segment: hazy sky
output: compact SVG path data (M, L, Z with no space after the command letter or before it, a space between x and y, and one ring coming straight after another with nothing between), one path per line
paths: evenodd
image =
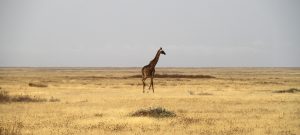
M0 66L79 66L83 67L104 66L129 66L138 67L146 65L154 56L159 47L163 47L167 55L161 57L157 66L211 67L246 66L300 66L300 0L294 0L167 0L68 0L0 0Z

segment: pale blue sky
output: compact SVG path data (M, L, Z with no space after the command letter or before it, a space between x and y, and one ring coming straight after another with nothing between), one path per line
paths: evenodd
M147 64L154 56L159 47L163 47L167 55L162 56L157 66L196 67L234 67L257 66L278 67L300 66L300 0L294 0L146 0L28 0L0 0L0 66L78 66L82 67L109 66L116 66L120 67L127 66L139 67Z

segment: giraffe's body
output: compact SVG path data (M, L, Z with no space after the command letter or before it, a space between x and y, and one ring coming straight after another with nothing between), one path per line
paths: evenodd
M145 84L146 86L145 81L149 76L151 78L151 82L149 88L149 90L152 86L152 90L154 94L153 78L154 78L155 71L155 67L159 59L160 55L160 54L164 54L165 56L165 52L164 52L161 47L157 52L154 59L151 61L150 62L150 63L142 68L142 76L143 88L143 92L144 94Z

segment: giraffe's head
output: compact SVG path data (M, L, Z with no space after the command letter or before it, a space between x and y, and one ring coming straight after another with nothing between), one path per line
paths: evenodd
M166 55L166 54L162 48L160 48L160 54L162 54Z

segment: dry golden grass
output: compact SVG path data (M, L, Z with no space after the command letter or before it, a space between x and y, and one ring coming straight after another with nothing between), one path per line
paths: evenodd
M65 134L206 134L268 134L272 135L293 134L300 134L300 91L300 68L157 68L156 73L172 75L165 78L156 78L154 82L155 92L142 93L141 79L134 77L140 74L140 69L136 68L0 68L0 84L1 90L9 91L9 95L29 95L50 100L46 102L18 102L0 103L0 134ZM135 117L130 114L142 109L151 108L160 107L175 113L175 117ZM217 78L188 78L191 76L209 75ZM184 74L184 78L177 77ZM289 92L291 88L294 92Z

